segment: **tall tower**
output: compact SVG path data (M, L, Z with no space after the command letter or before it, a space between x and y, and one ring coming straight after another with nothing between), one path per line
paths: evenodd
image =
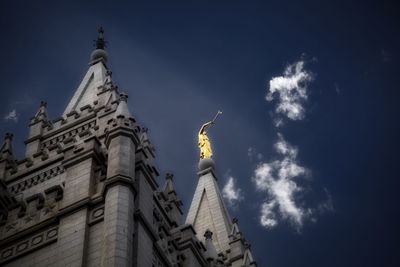
M241 232L239 231L237 219L231 220L223 200L217 181L217 176L215 170L215 164L212 155L213 155L210 142L206 130L215 123L217 116L223 112L219 111L213 120L204 124L199 131L199 138L200 158L198 166L199 171L198 173L199 179L186 220L186 224L191 224L197 233L197 237L205 243L208 251L207 257L215 261L223 262L229 266L256 266L256 262L252 258L249 245L242 236ZM210 251L215 251L215 253L210 253Z

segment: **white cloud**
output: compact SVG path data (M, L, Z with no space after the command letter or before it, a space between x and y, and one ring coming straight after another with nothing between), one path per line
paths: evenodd
M297 162L297 149L286 142L281 134L278 134L278 140L274 146L277 153L281 155L282 159L260 164L255 170L253 180L257 190L266 192L268 200L263 203L261 208L260 223L267 228L272 228L278 224L278 218L288 220L298 229L302 227L304 219L312 214L310 210L306 209L296 202L296 194L303 189L296 183L295 178L308 175L309 171L304 167L300 166Z
M4 119L7 121L11 120L12 121L17 122L18 120L18 115L15 109L13 109L13 110L9 112L9 113L5 115Z
M307 87L308 82L312 81L313 77L312 73L304 69L305 61L301 60L287 66L282 76L272 78L269 83L269 89L266 98L267 101L271 101L277 98L277 105L275 109L276 115L283 115L292 120L300 120L304 118L305 114L304 103L308 98ZM274 118L275 126L278 127L283 124L282 118Z
M287 142L281 134L277 132L278 138L274 145L274 149L279 159L268 162L261 162L256 166L252 180L255 186L258 191L265 193L265 200L262 202L260 210L260 224L268 229L276 227L282 220L289 221L299 232L306 220L312 222L316 222L315 214L319 214L327 211L333 211L332 198L326 189L327 200L313 209L307 208L301 200L301 194L304 190L298 181L299 178L309 176L311 172L306 168L300 165L297 158L298 154L298 149ZM276 101L276 105L274 111L270 113L276 128L284 125L286 118L290 120L302 120L305 116L305 110L304 105L308 98L308 83L313 80L313 74L304 69L305 62L301 60L286 67L282 76L272 78L269 82L269 86L266 98L267 101ZM253 156L255 151L253 147L251 151Z
M229 205L233 206L242 200L243 200L242 191L240 188L237 188L235 179L231 176L229 176L227 182L223 188L222 193L223 197L228 201Z
M263 203L261 207L261 212L260 221L261 225L269 229L273 228L274 227L278 224L274 210L274 209L276 205L276 201L272 200L273 201Z
M275 144L274 146L276 151L280 154L285 156L289 156L289 157L294 159L297 157L298 149L292 146L283 138L282 134L278 133L278 140Z

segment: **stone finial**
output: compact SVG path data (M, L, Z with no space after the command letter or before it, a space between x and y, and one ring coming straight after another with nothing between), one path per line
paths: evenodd
M244 244L244 248L247 249L251 249L251 244L249 242L245 241Z
M132 117L129 111L129 109L127 103L128 95L124 93L121 93L119 98L118 105L117 109L115 113L115 117L124 117L127 119Z
M40 103L40 107L47 107L47 102L42 100Z
M213 233L208 229L207 229L204 234L205 239L207 240L208 239L212 240L212 237Z
M17 164L16 166L13 150L12 144L13 134L9 133L6 133L5 136L3 144L0 148L0 179L1 179L6 176L5 175L5 171L9 168L11 167L11 173L15 173L17 170Z
M125 92L121 92L123 93L120 93L120 99L118 100L123 101L127 103L128 96Z
M174 191L173 182L173 174L171 173L167 173L165 177L166 181L164 192L167 194L171 193L172 192L176 192Z
M245 250L243 258L242 266L246 266L253 267L257 266L257 264L252 255L251 250L250 251L251 246L246 240L244 243Z
M38 110L35 115L32 119L32 122L44 121L46 122L48 121L47 108L47 102L42 100L40 103L39 109Z
M98 38L97 38L95 46L96 46L96 49L104 49L106 47L106 43L104 37L104 31L103 27L100 26L98 29Z
M217 254L216 249L213 243L212 238L213 233L208 229L207 229L204 234L205 240L205 244L206 250L205 255L207 260L210 261L214 260L218 258Z
M104 50L106 46L106 42L107 43L104 38L104 31L102 27L101 26L98 30L98 36L96 41L95 42L95 47L96 49L92 52L91 57L91 64L94 64L98 62L98 61L102 61L105 63L107 62L108 56L106 51Z
M144 147L150 144L150 143L148 135L148 128L144 127L141 128L141 132L140 141L142 146Z
M168 180L174 181L173 180L174 175L171 173L166 173L166 175L165 179Z
M143 127L141 128L140 143L142 148L147 148L153 153L155 152L155 148L154 147L151 143L148 134L148 128Z
M230 234L229 237L232 240L230 241L236 240L242 238L242 236L238 226L238 220L236 217L232 219L232 229Z
M8 140L12 141L13 137L13 134L11 133L6 133L5 135L5 139Z
M6 133L4 138L4 142L2 146L1 145L0 153L0 157L3 158L7 157L8 156L12 156L13 154L12 142L13 138L13 134L9 133ZM6 157L3 157L4 156Z

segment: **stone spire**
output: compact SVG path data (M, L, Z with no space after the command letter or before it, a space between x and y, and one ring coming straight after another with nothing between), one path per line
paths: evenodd
M232 229L230 234L229 237L231 241L242 238L242 235L239 229L238 224L238 220L237 218L233 218L232 221Z
M240 266L251 267L256 267L257 265L256 261L254 261L252 254L250 250L251 246L249 243L245 242L245 250L242 265Z
M9 133L6 133L5 135L3 144L0 149L0 159L8 159L11 157L13 157L13 151L12 144L13 134Z
M35 115L31 118L29 126L29 133L28 138L25 142L26 146L25 157L30 158L35 154L40 151L41 137L45 131L45 127L53 126L48 117L47 110L47 102L41 100L39 108Z
M180 225L182 220L182 213L181 206L183 205L181 201L178 197L173 184L173 174L169 173L167 173L165 178L166 180L163 192L165 196L167 201L166 200L167 211L171 218L175 223L176 225Z
M118 105L117 109L115 113L115 117L123 116L123 117L127 119L132 117L129 111L129 109L127 103L128 95L124 93L121 93L120 96Z
M217 117L221 112L219 111L213 120L203 125L199 133L200 160L198 166L199 170L198 174L199 180L193 198L186 220L186 224L192 224L198 238L206 243L206 247L212 242L214 248L219 256L218 260L214 256L215 261L213 266L218 266L227 262L228 266L256 266L254 265L245 265L249 262L254 263L249 248L247 252L245 246L245 241L239 229L238 221L235 217L232 222L224 203L217 181L217 177L215 173L215 164L212 158L212 151L209 144L207 144L208 138L200 136L204 133L206 127L212 125ZM205 232L204 238L200 235ZM212 239L210 233L214 234ZM202 142L205 144L202 148Z
M31 123L33 123L41 121L47 122L48 121L47 108L47 102L45 101L41 101L40 104L39 108L37 112L33 118L31 119Z
M213 160L210 158L200 159L199 166L199 180L194 195L186 220L186 224L192 224L200 240L204 240L201 234L208 230L208 229L214 233L213 243L218 253L226 253L226 251L230 249L229 241L229 236L232 227L230 218L226 208L219 188L214 170L215 165Z
M6 133L5 136L4 141L0 149L0 180L4 178L6 175L6 171L9 167L16 168L13 149L12 144L13 134L9 133Z
M94 63L96 63L96 61L103 61L103 63L107 63L108 55L106 51L105 50L106 46L106 42L104 38L104 30L101 26L98 30L98 37L96 41L95 42L95 47L96 49L92 52L91 57L91 64Z
M230 242L230 249L228 255L231 266L241 266L250 267L256 266L256 262L254 260L250 250L250 244L244 239L242 234L239 229L237 217L232 220L232 228L231 232L229 236Z
M105 49L106 45L106 42L104 38L104 31L102 27L98 31L98 37L95 43L95 48L91 54L90 59L89 68L80 84L76 90L75 93L67 106L62 116L65 117L69 114L76 112L80 113L81 109L89 106L91 107L97 104L99 106L105 105L110 98L110 95L114 94L113 90L109 90L112 84L111 77L111 72L107 65L108 55Z
M166 176L166 181L164 189L164 193L167 195L171 194L175 194L176 196L176 193L174 189L173 182L173 174L169 173L167 173Z
M104 50L106 46L106 43L104 37L104 31L103 27L100 26L98 30L98 37L96 41L96 49L102 49Z

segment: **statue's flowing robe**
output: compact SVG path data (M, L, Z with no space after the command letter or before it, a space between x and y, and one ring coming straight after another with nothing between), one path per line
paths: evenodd
M207 158L211 158L212 154L211 145L207 136L205 133L201 133L200 135L199 133L199 139L200 157L202 159Z

